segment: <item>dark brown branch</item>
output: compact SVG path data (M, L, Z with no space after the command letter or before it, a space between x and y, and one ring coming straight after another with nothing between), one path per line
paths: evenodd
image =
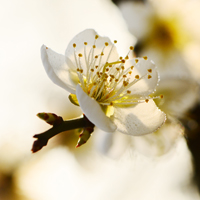
M35 141L34 142L31 151L34 153L38 151L43 148L43 147L47 145L49 139L58 134L62 132L79 128L92 128L92 130L94 126L84 115L82 118L66 121L61 121L48 130L42 133L34 135L33 137L38 139Z

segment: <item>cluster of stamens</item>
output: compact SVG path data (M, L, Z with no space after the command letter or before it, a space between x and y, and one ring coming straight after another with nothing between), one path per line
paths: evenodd
M124 58L120 57L117 61L112 62L108 62L114 47L114 45L117 41L115 39L110 49L108 55L104 55L105 48L109 48L109 44L107 41L103 46L101 51L98 55L94 55L96 47L96 40L100 37L96 34L93 46L88 53L86 47L88 43L84 41L84 53L76 53L76 43L73 44L74 50L74 56L77 69L77 74L82 88L89 96L93 98L97 101L102 105L132 105L144 102L148 103L149 99L163 98L163 95L158 96L154 97L147 96L143 96L139 98L134 96L131 92L130 87L145 77L151 80L152 76L152 69L148 69L146 74L142 76L136 74L133 80L132 74L133 76L134 64L126 69L125 70L124 64L129 58L129 53L134 49L131 45L129 52ZM102 62L103 56L107 56L106 62ZM135 58L135 65L140 61ZM145 55L142 59L146 60L148 59ZM86 68L83 68L83 65L86 65Z

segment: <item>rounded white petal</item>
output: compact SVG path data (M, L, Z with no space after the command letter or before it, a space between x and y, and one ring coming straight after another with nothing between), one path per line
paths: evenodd
M197 103L198 97L198 86L196 82L193 81L195 80L189 79L180 79L171 77L171 78L161 80L155 94L163 94L165 97L161 100L156 100L157 105L166 113L175 116L180 117L183 115Z
M136 136L139 135L137 136L148 134L154 132L159 128L160 128L165 121L166 120L166 116L156 105L153 100L151 100L147 103L140 103L133 107L127 107L123 108L115 107L114 112L114 116L113 114L112 118L115 124L117 124L117 130L125 134Z
M111 119L106 116L101 107L98 103L97 101L90 97L84 92L80 86L81 85L77 85L76 90L76 95L79 102L79 104L83 112L90 121L96 126L102 130L108 132L113 132L115 131L117 127L116 126L112 121Z
M155 132L151 134L146 135L141 137L131 137L131 144L134 149L144 155L149 157L150 156L161 156L167 153L176 146L177 141L183 136L183 128L180 124L168 123L166 122L160 129Z
M108 37L103 37L99 36L95 30L91 29L86 29L75 36L70 42L66 50L65 55L66 59L70 59L74 66L75 70L77 66L76 60L77 59L78 63L78 54L82 54L83 55L80 59L81 63L81 66L83 70L83 73L86 74L87 66L93 62L95 59L95 65L100 65L105 64L108 60L108 62L112 62L117 61L119 57L116 48L113 44ZM98 39L94 39L96 35L98 35ZM106 41L109 45L105 47L105 46ZM102 57L101 54L102 50L104 54ZM98 58L96 60L95 57L97 54ZM74 49L73 44L77 44L76 45ZM75 53L77 58L76 58L75 57L74 52L77 52ZM85 42L87 42L87 45L84 45ZM95 48L93 48L93 45L95 45Z
M64 55L59 54L46 47L44 44L41 48L41 56L44 67L47 74L52 81L59 86L71 93L75 93L75 87L76 85L73 86L73 82L71 81L73 77L73 71L70 70L66 64Z
M136 95L141 96L148 95L154 92L157 86L159 81L159 77L156 66L155 65L152 61L148 59L146 60L143 58L137 58L135 59L128 60L125 64L125 68L127 69L129 67L134 66L132 73L129 80L129 84L131 84L132 81L135 81L135 76L138 75L139 75L140 79L128 89L132 92L130 93L135 96ZM139 60L138 61L136 64L135 60Z

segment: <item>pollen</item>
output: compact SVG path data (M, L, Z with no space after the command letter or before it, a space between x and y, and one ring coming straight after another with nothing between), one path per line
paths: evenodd
M105 46L108 46L109 45L108 42L105 42Z
M82 57L82 54L80 53L77 55L80 57Z
M131 75L132 73L132 71L127 72Z
M121 69L124 70L126 68L123 66L121 66Z
M94 69L89 70L92 72L94 72Z
M148 79L152 78L152 76L150 75L148 75Z
M110 69L112 66L113 65L109 65Z
M118 79L115 79L115 82L118 82Z
M84 42L84 45L87 45L87 42Z
M93 48L96 48L96 45L93 45Z
M140 78L139 75L136 75L135 78L138 79Z
M118 58L121 60L124 58L121 56Z
M148 69L148 73L149 71L151 74L152 70L153 69Z
M128 76L124 75L123 74L123 78L126 78Z
M148 103L149 101L149 99L145 99L145 102Z
M98 55L96 55L95 57L97 60L98 56Z
M134 50L134 47L132 46L130 46L130 50Z
M131 70L133 70L134 66L131 66Z
M146 60L148 59L147 56L142 57Z
M77 69L78 73L80 70L78 67Z
M98 39L100 37L97 35L95 35L95 39Z
M73 45L74 49L76 46L76 44L74 42Z
M97 70L98 66L98 65L96 65L95 67Z
M83 69L80 69L80 73L83 73Z
M128 54L125 58L127 61L129 58Z
M131 94L131 91L129 90L127 90L127 94Z
M117 40L114 40L114 43L117 43Z
M164 97L164 95L161 94L160 97L162 100Z
M109 70L109 68L106 68L106 72L110 71Z
M139 60L137 59L135 59L135 61L137 64Z
M101 56L105 55L103 54L105 53L101 52Z

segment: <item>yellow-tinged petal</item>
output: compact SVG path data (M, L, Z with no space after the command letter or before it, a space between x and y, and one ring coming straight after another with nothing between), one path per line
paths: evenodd
M80 86L81 85L77 85L76 90L76 95L80 106L83 112L90 121L96 126L102 130L106 132L113 132L115 131L117 127L116 126L109 117L106 116L98 102L94 99L90 97L84 92Z

